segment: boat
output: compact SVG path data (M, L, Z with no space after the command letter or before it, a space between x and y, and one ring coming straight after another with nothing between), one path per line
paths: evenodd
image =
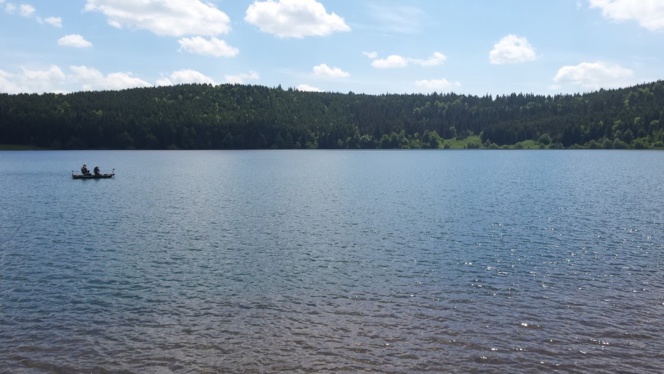
M112 178L115 174L113 169L111 173L99 174L82 174L76 173L72 170L72 178L75 179L107 179Z

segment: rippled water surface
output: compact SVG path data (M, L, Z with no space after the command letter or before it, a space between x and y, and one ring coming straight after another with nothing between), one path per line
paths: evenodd
M352 151L142 152L93 151L89 152L0 152L0 369L12 373L58 373L373 372L390 373L457 372L513 373L517 372L648 373L661 371L664 352L664 152L596 151ZM71 180L70 171L85 163L118 173L113 180Z

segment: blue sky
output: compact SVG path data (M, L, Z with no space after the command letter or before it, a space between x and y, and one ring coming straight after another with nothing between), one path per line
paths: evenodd
M0 0L0 93L29 93L109 90L191 83L237 83L315 91L373 94L451 92L473 95L523 93L551 95L622 87L664 79L664 0L299 0L24 0Z

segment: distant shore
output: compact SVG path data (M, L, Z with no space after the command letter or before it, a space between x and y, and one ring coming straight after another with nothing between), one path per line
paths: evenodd
M560 148L553 146L545 146L533 141L526 141L513 145L498 146L494 145L490 147L458 144L444 144L438 148L429 148L425 149L421 148L390 148L386 149L376 148L360 149L363 150L442 150L533 150L581 150L585 149L590 150L647 150L662 151L664 148L653 147L645 148L594 148L577 146L568 148ZM29 145L0 144L0 151L81 151L86 150L90 151L101 150L110 150L108 149L57 149L45 148ZM152 149L112 149L115 150L154 150ZM177 151L186 149L180 149L175 148L167 150ZM308 150L326 150L324 149L305 149ZM339 150L357 150L355 149L336 149ZM214 149L200 149L203 150L216 150ZM293 151L298 149L289 149Z
M0 151L10 151L17 150L15 151L30 150L49 150L47 149L34 146L26 145L3 144L0 144Z

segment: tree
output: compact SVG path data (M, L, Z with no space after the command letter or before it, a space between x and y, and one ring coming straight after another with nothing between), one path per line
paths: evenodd
M539 137L538 142L543 145L546 146L550 145L552 141L552 140L549 134L547 133L545 133Z
M222 141L222 148L225 149L233 149L234 145L234 140L233 136L231 132L227 132Z

